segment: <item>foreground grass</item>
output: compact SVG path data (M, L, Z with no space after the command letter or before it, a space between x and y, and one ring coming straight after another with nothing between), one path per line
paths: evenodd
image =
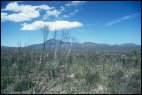
M2 70L1 87L2 85L1 92L4 93L41 93L46 94L44 93L51 94L56 93L56 94L60 93L61 94L72 93L81 94L79 93L86 94L90 93L97 94L103 94L101 93L110 94L136 94L136 93L140 94L141 92L141 53L136 53L131 51L126 53L120 52L102 52L86 53L70 54L70 56L62 56L59 54L56 59L51 57L50 55L45 57L42 64L40 60L40 54L36 54L30 55L31 60L27 61L26 62L25 56L22 56L20 65L19 66L19 61L15 61L11 64L12 57L2 57ZM18 59L18 57L14 59ZM4 71L9 71L7 72Z

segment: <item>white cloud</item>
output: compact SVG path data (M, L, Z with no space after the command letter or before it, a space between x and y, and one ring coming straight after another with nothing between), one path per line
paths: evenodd
M4 12L0 14L4 16L1 17L2 21L12 21L17 22L28 21L34 18L36 18L40 16L39 11L35 10L31 10L33 9L29 10L31 9L27 10L24 10L21 12L10 14L9 15L6 13Z
M1 18L2 18L4 19L0 19L3 21L7 19L7 13L3 13L5 12L1 13Z
M5 8L1 9L1 20L2 22L6 21L21 22L25 21L29 21L33 19L41 16L42 15L43 17L43 19L53 19L49 17L55 17L57 19L63 18L66 17L66 18L74 15L78 12L78 9L76 9L71 12L64 6L60 6L60 9L58 10L55 9L55 7L51 7L47 5L39 5L35 6L31 5L25 5L21 3L17 2L12 2L8 4L7 5ZM72 6L84 3L86 1L72 1L68 3L70 7L70 5ZM42 10L47 13L44 14L44 15L40 14L41 9ZM10 14L9 12L10 10ZM59 17L60 16L62 17Z
M43 19L46 19L50 17L51 16L58 18L57 17L63 12L59 10L50 10L46 12L46 13L43 17Z
M29 10L34 10L38 9L49 10L53 8L51 7L50 7L47 5L31 6L33 5L24 5L20 4L22 5L18 4L18 2L11 2L13 3L9 3L4 10L18 12L20 12L24 10L31 9Z
M78 9L73 9L69 7L73 7L84 4L86 1L70 1L66 3L64 9L69 9L70 8L71 10L68 11L66 11L67 13L62 15L62 17L64 17L64 18L69 18L71 16L75 15L79 11ZM72 10L72 11L71 11Z
M48 17L52 16L57 18L60 14L62 14L63 18L65 14L63 14L65 10L66 11L65 7L64 6L60 6L60 9L59 10L53 9L55 10L48 10L44 16L43 15L43 19L51 19ZM62 18L61 16L60 18ZM56 0L56 2L57 2L57 1Z
M122 17L122 18L109 22L105 24L106 28L108 26L110 26L114 24L118 23L125 20L133 18L139 15L140 15L140 13L137 13L130 15Z
M60 30L74 28L83 26L83 24L79 22L75 21L74 22L66 21L62 21L48 22L40 21L36 21L30 24L24 23L22 28L20 29L23 30L36 30L41 28L45 25L47 25L48 26L50 31Z
M53 22L49 22L48 24L49 28L51 31L58 30L67 29L74 28L82 26L82 24L81 23L76 21L72 22L66 21L57 21Z
M47 16L53 16L58 17L59 14L61 14L61 11L53 10L51 11L47 11Z
M47 24L46 22L42 21L35 21L34 23L30 24L25 23L21 26L24 26L20 29L23 30L36 30L43 27L43 26Z
M49 5L40 5L36 7L44 10L49 10L54 8L52 7L47 6Z
M64 5L67 6L74 6L85 3L85 1L72 1L66 4Z
M20 5L16 2L11 2L13 3L9 3L4 10L15 11L13 12L18 12L22 10L24 6L18 6Z
M64 18L69 18L71 16L75 15L78 11L78 9L75 9L75 11L69 13L68 15L66 14L63 15Z
M41 5L37 6L27 5L21 5L16 2L11 2L13 3L9 3L4 10L3 8L2 11L12 11L15 13L9 14L5 12L1 12L2 17L1 15L2 22L3 21L12 21L17 22L28 21L34 18L36 18L40 16L39 10L40 12L41 8L42 10L46 10L46 11L54 8L52 7L47 6L49 5Z

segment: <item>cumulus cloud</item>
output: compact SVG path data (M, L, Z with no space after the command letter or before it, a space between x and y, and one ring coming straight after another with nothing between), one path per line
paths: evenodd
M82 4L86 1L71 1L66 4L65 5L65 6L60 6L60 9L58 10L55 9L55 7L52 7L47 5L41 4L43 5L27 5L17 2L12 2L8 4L7 4L5 8L1 9L1 20L2 22L7 21L20 22L29 21L35 18L37 18L41 16L42 15L43 17L43 19L49 19L47 18L52 19L49 17L59 18L57 19L64 17L62 18L67 18L74 15L78 12L78 9L76 9L72 11L68 11L68 8L70 7L66 8L66 6L74 6L81 4ZM42 14L40 14L41 9L42 10L46 13L44 15ZM62 17L59 17L60 16Z
M12 2L8 4L7 4L5 8L1 9L1 20L2 22L7 21L20 22L29 21L35 18L41 17L42 15L43 19L52 19L52 17L56 18L57 19L67 18L74 15L78 12L78 9L75 9L71 11L67 9L70 7L67 8L66 6L74 6L77 5L82 4L85 2L83 1L72 1L68 3L67 4L67 5L65 3L65 6L60 6L60 9L58 10L57 11L55 7L52 7L47 5L41 4L43 5L27 5L17 2ZM45 12L45 14L40 14L40 12L41 10Z
M122 17L122 18L109 22L108 21L105 25L107 28L107 26L111 26L112 25L123 21L129 19L133 18L141 14L139 13L134 13L134 14Z
M49 7L48 5L38 5L40 6L35 6L35 7L40 9L47 10L53 9L53 7Z
M43 26L47 24L46 22L42 21L35 21L35 22L31 24L27 24L27 23L22 24L23 28L22 26L21 30L36 30L43 27Z
M52 16L57 18L57 16L58 18L60 14L61 17L60 18L64 17L65 14L63 13L67 10L66 9L64 6L60 6L60 9L59 10L53 9L55 10L48 10L44 16L43 15L43 19L51 19L48 17ZM56 2L57 2L57 1L56 0Z
M40 16L39 12L34 10L30 10L26 11L28 10L23 10L22 12L10 14L8 15L7 13L3 12L1 14L2 16L1 17L2 21L12 21L17 22L28 21L34 18L36 18Z
M60 12L62 11L53 10L49 10L51 11L47 11L46 17L51 16L59 17L57 16L62 13Z
M36 18L40 16L40 15L39 11L41 10L45 10L47 11L51 9L53 9L53 7L49 7L48 5L41 5L37 6L27 5L22 5L21 3L21 5L16 2L11 2L13 3L9 3L5 8L6 9L2 9L2 11L11 11L14 13L10 14L9 14L5 12L1 12L2 17L1 15L2 22L3 21L12 21L17 22L28 21L34 18Z
M13 3L9 3L6 7L6 8L2 10L5 10L11 11L18 12L22 10L24 6L23 5L21 6L16 2L11 2Z
M24 10L30 9L31 10L41 9L45 10L49 10L53 8L54 7L50 7L47 5L41 5L37 6L27 5L18 4L18 2L11 2L13 3L9 3L6 7L6 8L2 10L5 10L17 12L20 12Z
M83 26L83 24L79 22L75 21L72 22L68 21L60 21L48 22L40 21L36 21L30 24L24 23L22 28L20 29L23 30L36 30L41 28L45 25L47 25L48 26L50 31L61 30L65 29L69 29Z
M1 17L2 19L1 20L3 21L7 19L7 15L9 14L6 13L1 13Z
M64 5L67 6L74 6L85 3L85 1L72 1L66 4Z

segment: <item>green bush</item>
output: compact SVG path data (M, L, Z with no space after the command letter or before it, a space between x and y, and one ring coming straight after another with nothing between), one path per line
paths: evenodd
M113 70L115 71L111 72L113 73L109 75L108 78L106 85L108 88L111 94L112 93L120 93L121 90L119 90L123 87L119 87L126 82L126 79L122 76L124 76L124 73L122 69L119 69L117 68Z
M14 86L14 90L17 91L24 91L28 90L34 86L34 83L32 81L28 80L22 80L21 82L17 82Z
M75 78L79 79L82 78L83 78L83 74L79 72L76 72L75 74Z
M127 86L130 87L134 88L139 87L142 85L136 80L130 80Z
M1 89L5 89L9 84L13 82L13 80L8 76L4 76L6 77L2 77L1 80Z
M111 79L119 80L120 79L124 76L124 72L120 69L115 69L109 77Z
M91 84L95 84L101 81L101 78L98 72L94 73L96 74L92 73L88 73L86 76L86 79L87 83Z
M130 79L137 80L141 80L141 72L136 72L130 76Z
M141 85L140 80L141 82L141 76L140 72L137 72L135 73L130 76L130 80L129 81L128 86L134 88L140 87Z

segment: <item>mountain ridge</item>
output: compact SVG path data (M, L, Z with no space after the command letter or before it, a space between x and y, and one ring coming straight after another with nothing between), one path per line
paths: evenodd
M62 40L55 40L55 39L50 39L45 42L45 43L53 43L56 42L57 43L57 42L60 42L60 43L73 43L73 44L95 44L96 45L122 46L123 45L123 46L127 46L127 45L135 46L136 45L136 46L142 46L134 43L122 43L122 44L107 44L107 43L83 42L81 43L81 42L66 42L66 41L62 41ZM28 46L34 46L34 45L39 45L44 43L37 43L37 44L32 44ZM12 48L13 47L14 48L17 48L13 46L1 46L1 47L11 47ZM25 47L27 47L26 45ZM18 47L18 46L17 47Z
M55 49L52 47L60 48L61 46L64 47L70 48L71 46L71 50L78 51L85 51L83 50L87 51L85 50L90 51L94 51L98 50L107 51L126 51L130 49L134 49L141 50L141 45L139 45L132 43L130 43L116 44L112 45L103 43L103 44L96 43L92 42L85 42L81 43L77 42L69 42L60 40L50 39L46 41L45 40L46 48L51 49ZM45 43L41 43L37 44L33 44L28 46L25 46L25 48L30 47L28 48L37 49L41 49L43 48L43 44ZM19 48L17 47L13 47L1 46L1 48L12 48L10 49L15 48Z

